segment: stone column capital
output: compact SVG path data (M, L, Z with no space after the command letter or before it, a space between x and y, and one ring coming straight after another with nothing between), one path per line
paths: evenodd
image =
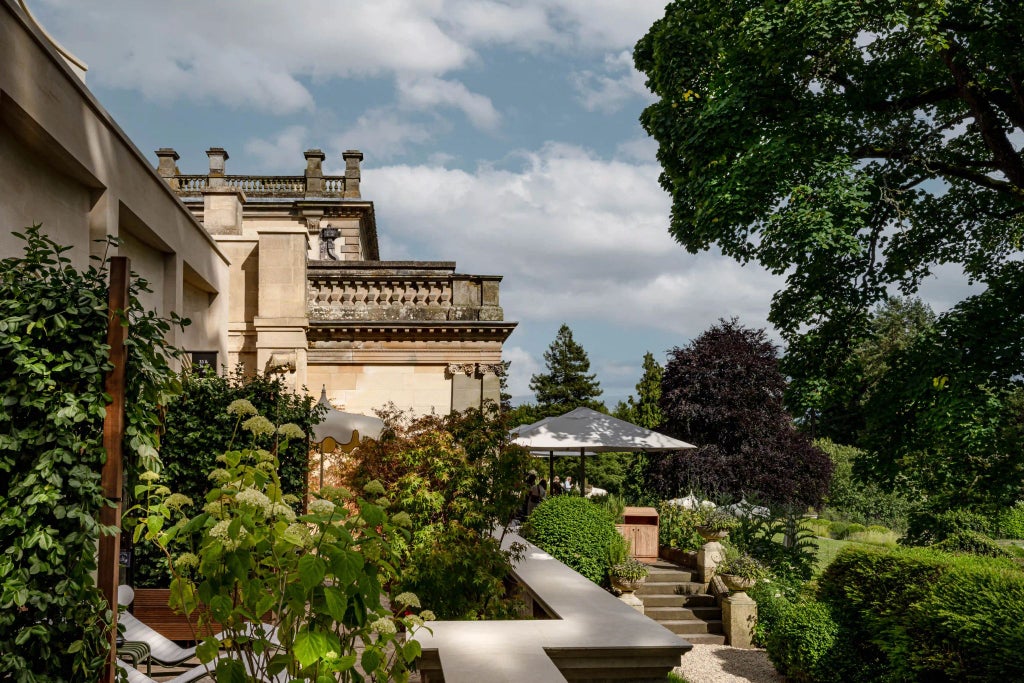
M446 369L447 374L453 377L459 374L462 374L468 377L472 377L476 369L476 363L449 363Z

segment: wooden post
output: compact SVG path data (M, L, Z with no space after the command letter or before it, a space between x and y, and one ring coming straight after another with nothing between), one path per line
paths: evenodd
M118 607L119 562L123 468L122 445L124 430L126 371L126 353L127 323L122 324L122 316L128 305L128 285L129 263L127 257L111 257L110 262L110 282L108 298L108 332L109 358L113 367L106 376L105 391L112 399L105 412L103 442L107 457L102 470L102 487L108 504L100 510L101 525L117 527L119 532L109 535L101 535L99 541L98 584L113 613L109 636L110 650L107 665L101 678L101 683L114 683L116 671L115 667Z

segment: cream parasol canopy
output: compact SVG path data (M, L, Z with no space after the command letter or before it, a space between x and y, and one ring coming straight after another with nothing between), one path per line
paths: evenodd
M590 453L657 451L670 451L697 448L691 444L585 407L579 407L560 416L545 418L534 423L514 428L512 432L513 442L535 453L553 456L564 454L580 455L581 460L581 491L585 494L585 454Z

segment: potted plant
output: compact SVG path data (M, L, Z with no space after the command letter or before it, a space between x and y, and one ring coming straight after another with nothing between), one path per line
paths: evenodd
M610 574L612 586L623 593L631 593L638 589L644 582L649 572L648 566L631 557L612 565L610 569Z
M730 531L736 528L739 522L735 517L723 508L702 508L698 510L699 516L696 530L705 541L712 541L721 540L727 537Z
M757 581L766 577L768 573L764 565L749 555L737 552L730 548L726 553L726 558L715 568L716 575L720 576L728 589L733 592L746 591L753 587Z

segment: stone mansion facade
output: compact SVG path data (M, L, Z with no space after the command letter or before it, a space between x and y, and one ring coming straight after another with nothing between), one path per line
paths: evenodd
M0 1L0 257L20 253L21 242L10 233L38 222L55 241L72 246L73 263L82 267L99 248L94 240L110 234L122 240L118 251L131 259L132 269L148 280L155 291L142 302L164 316L173 311L193 321L185 330L172 332L171 342L188 351L193 362L280 373L293 388L319 394L323 385L332 403L341 410L368 414L389 402L418 414L462 409L499 399L502 346L517 324L505 321L499 298L500 276L459 273L452 261L381 261L373 202L361 197L361 152L344 152L345 174L339 177L323 175L324 153L306 150L303 173L292 176L228 175L229 154L223 149L208 149L209 172L202 175L180 174L174 149L158 149L155 167L136 147L84 84L86 66L54 41L17 0Z
M306 150L304 175L284 176L227 175L228 152L220 148L208 149L209 174L184 176L175 166L179 156L173 149L159 149L157 170L230 259L227 365L241 364L249 372L280 372L296 386L325 387L333 405L349 412L368 413L390 401L421 414L480 406L483 400L499 401L502 345L517 324L504 321L499 301L500 276L457 273L453 261L380 261L373 203L361 197L361 153L352 149L344 153L345 175L325 176L322 170L326 155L319 149Z

